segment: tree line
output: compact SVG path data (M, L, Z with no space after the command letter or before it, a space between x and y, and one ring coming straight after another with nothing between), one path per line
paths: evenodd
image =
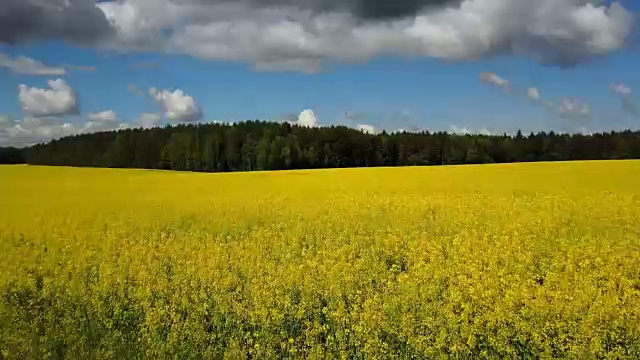
M344 126L319 127L309 128L290 124L258 121L248 121L234 124L203 124L170 126L148 129L132 129L70 136L22 149L3 149L0 153L0 163L22 162L35 165L56 165L88 167L139 168L212 172L357 167L467 164L579 160L634 159L640 158L640 132L628 131L601 133L587 135L541 132L524 135L519 131L516 135L489 135L471 134L465 135L425 131L417 133L402 132L370 134Z
M0 164L22 164L26 162L24 154L25 150L13 147L0 147Z

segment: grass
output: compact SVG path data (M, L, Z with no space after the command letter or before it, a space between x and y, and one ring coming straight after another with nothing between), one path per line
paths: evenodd
M613 161L407 168L392 168L209 174L133 170L7 166L0 169L0 359L49 358L260 358L342 358L347 359L415 358L640 358L640 161Z

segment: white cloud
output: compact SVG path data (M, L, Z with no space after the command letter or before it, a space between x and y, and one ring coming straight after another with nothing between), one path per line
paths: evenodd
M123 130L130 128L129 124L125 123L116 123L108 125L98 123L90 122L85 122L84 127L79 130L79 133L86 134L90 133L103 132L107 132Z
M89 121L86 121L83 127L79 129L80 134L81 133L88 133L103 132L112 131L117 129L117 123L112 123L112 124Z
M111 46L122 48L145 49L184 53L206 59L250 62L258 69L290 70L312 72L328 61L363 61L379 55L392 54L451 59L475 59L500 53L508 53L527 56L543 63L571 65L624 48L634 28L634 15L617 1L609 4L599 0L466 0L448 2L444 5L427 7L395 16L362 18L357 10L370 4L363 1L356 2L304 1L280 1L275 2L198 0L123 0L115 2L100 2L96 6L104 12L117 34Z
M588 136L593 134L594 133L590 131L585 127L579 127L578 131L581 135Z
M630 96L632 93L632 89L627 86L623 84L619 83L620 84L612 84L610 87L611 91L612 91L622 96Z
M16 122L24 127L32 130L37 128L53 126L59 123L55 118L49 117L40 117L36 118L32 117L30 118L25 118L22 120Z
M69 70L86 71L94 71L97 69L93 66L66 65L62 66L50 66L40 61L24 56L19 56L15 58L12 58L5 54L0 54L0 68L5 68L15 74L25 75L48 76L64 76Z
M473 131L466 127L460 127L456 125L451 125L450 128L450 132L454 134L463 135L473 134L490 136L495 134L493 132L486 128L482 128L481 130L477 131Z
M62 79L48 81L49 89L42 89L34 87L29 87L23 84L19 85L19 99L23 112L28 116L35 117L61 116L79 113L79 102L75 91Z
M572 119L585 119L590 117L591 111L589 105L579 99L575 98L563 98L557 108L558 114L562 117Z
M336 1L332 0L125 0L113 1L77 0L0 0L0 43L14 43L27 41L56 39L100 47L106 46L118 50L162 51L187 54L210 60L227 60L249 62L259 69L313 72L326 63L334 61L361 61L388 54L467 60L507 53L527 56L542 63L573 65L624 48L634 30L634 13L622 6L620 1L586 0L426 0L396 1L398 6L380 6L381 1L349 0Z
M622 106L623 110L630 114L635 115L640 115L640 105L633 97L633 92L631 88L624 84L619 83L617 84L613 84L610 86L610 90L622 97Z
M7 68L12 72L18 74L52 76L61 76L66 74L66 69L63 67L49 67L41 62L27 57L21 56L13 59L4 54L0 54L0 68Z
M480 80L485 83L496 86L501 88L505 91L509 91L510 89L510 85L509 81L492 72L484 72L480 74Z
M15 125L6 129L6 131L10 137L15 138L24 138L29 137L32 135L32 131L30 129L26 129L20 124L15 124Z
M163 110L167 119L178 122L192 122L200 120L203 116L194 99L179 89L172 92L168 90L160 90L154 87L149 90L149 94L153 97Z
M153 113L143 113L137 121L136 124L143 128L150 128L155 127L159 125L161 121L161 116L157 114Z
M319 125L318 122L318 118L316 114L313 110L308 109L303 111L302 111L297 120L293 122L294 124L306 127L315 127Z
M43 143L59 138L80 133L83 130L74 124L66 122L62 123L53 118L26 118L22 120L15 121L13 125L4 129L0 129L0 146L15 146L20 147L33 145L39 143Z
M368 134L375 134L379 133L378 129L371 125L365 124L358 124L357 127L357 129Z
M470 134L470 131L465 127L459 127L455 125L451 125L450 128L451 132L455 134L464 135Z
M90 113L88 116L89 121L92 122L103 124L112 124L117 123L117 114L112 110L108 110L97 113Z
M3 129L9 127L13 122L8 116L4 115L0 115L0 129Z
M590 106L582 100L572 97L566 97L561 99L557 103L543 98L537 87L528 87L525 95L535 103L552 113L565 119L580 120L586 120L590 118L592 113ZM499 87L511 94L518 96L525 96L524 90L511 86L509 81L493 73L485 72L480 75L481 80L486 83ZM455 128L460 131L453 130L455 132L462 132L467 128ZM626 91L626 89L618 87L616 90L621 91Z
M538 89L534 87L529 87L531 88L528 88L527 94L529 98L537 102L538 100L539 102L541 98L540 93Z
M74 135L80 132L81 130L78 126L72 123L63 123L60 127L60 133L64 136Z
M86 121L84 127L79 131L83 133L102 132L126 129L126 128L130 127L125 123L118 123L118 118L116 113L112 110L108 110L97 113L92 113L88 115L88 121Z

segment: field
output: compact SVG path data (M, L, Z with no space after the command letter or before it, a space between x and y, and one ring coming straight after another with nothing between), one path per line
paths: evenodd
M282 358L368 358L640 358L640 161L615 161L409 168L392 168L210 174L133 170L0 166L0 359L36 358L198 358L259 359Z

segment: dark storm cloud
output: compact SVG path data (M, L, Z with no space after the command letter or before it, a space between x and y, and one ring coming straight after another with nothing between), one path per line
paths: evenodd
M399 0L395 1L391 0L352 0L345 3L351 3L351 9L354 14L363 18L391 18L400 17L408 15L413 15L426 8L437 7L442 7L452 5L456 5L460 2L456 0Z
M332 12L346 12L350 13L356 17L364 19L390 19L413 15L426 8L441 7L460 4L461 0L172 0L175 4L196 3L202 4L237 3L243 3L255 8L292 7L304 10L310 10L317 13Z
M635 15L618 1L604 3L600 0L466 0L463 7L462 0L124 0L112 1L76 0L0 0L0 43L55 39L119 51L149 51L187 54L201 59L248 62L256 69L266 71L297 71L317 73L333 62L361 62L383 55L430 57L451 60L472 60L504 54L524 56L543 64L567 67L609 54L626 47L635 25Z
M319 11L346 11L352 13L354 16L366 19L384 19L397 18L415 14L426 8L439 7L443 7L449 5L456 5L460 0L305 0L308 4L309 8ZM295 5L299 1L291 0L271 0L276 1L289 2Z
M35 39L62 39L70 42L92 44L112 34L112 29L103 12L96 8L93 0L0 0L0 43L13 43L27 41Z

